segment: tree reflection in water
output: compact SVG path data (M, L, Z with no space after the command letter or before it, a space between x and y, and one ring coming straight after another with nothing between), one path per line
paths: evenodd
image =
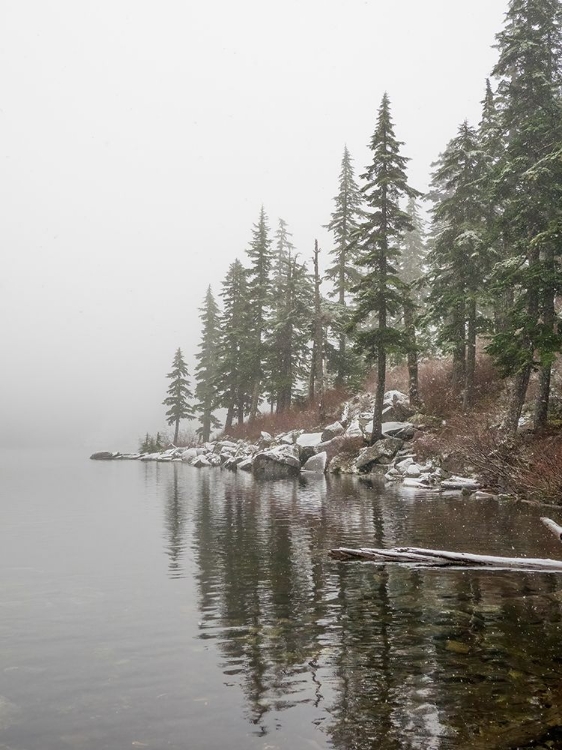
M551 574L439 570L331 562L325 551L340 544L386 546L398 543L425 543L445 532L478 552L476 539L465 531L496 513L496 527L522 538L533 517L506 520L497 507L471 505L464 500L405 498L362 486L354 480L255 482L248 476L203 471L198 474L199 495L194 508L192 544L196 560L202 638L214 638L224 659L220 666L229 683L244 690L248 719L261 736L292 720L287 708L307 707L311 721L323 729L331 746L345 750L370 747L399 748L507 748L539 734L542 728L560 721L562 694L557 676L562 654L559 578ZM181 534L183 520L167 524L171 539ZM168 508L182 508L175 500Z

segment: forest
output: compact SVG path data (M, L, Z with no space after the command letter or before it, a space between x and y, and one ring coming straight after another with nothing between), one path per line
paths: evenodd
M344 146L332 210L325 213L333 241L324 258L319 247L295 249L289 224L280 217L273 226L263 206L253 226L245 258L233 260L217 293L209 287L200 309L201 338L196 360L193 391L183 353L178 348L173 364L166 403L168 423L178 429L180 420L199 418L198 438L204 442L221 427L226 433L266 412L282 415L295 407L313 404L321 416L327 392L334 390L347 394L362 390L371 372L375 390L372 442L381 437L382 407L390 367L406 367L410 402L422 409L426 396L419 384L419 363L437 359L447 363L447 385L450 397L465 414L475 406L477 357L489 358L508 395L500 427L506 437L515 437L525 403L531 404L533 430L545 429L554 391L553 372L562 344L558 297L562 284L562 17L560 0L512 0L496 39L497 61L484 85L480 122L462 121L433 164L429 191L422 195L407 179L407 145L397 139L389 94L383 94L370 143L370 162L357 171L348 148ZM223 426L216 417L219 410L226 414Z

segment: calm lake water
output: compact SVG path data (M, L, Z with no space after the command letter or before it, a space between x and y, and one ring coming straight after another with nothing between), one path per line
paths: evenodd
M335 546L410 544L495 554L562 557L562 547L537 520L545 509L396 490L384 492L350 477L255 483L250 476L177 464L90 461L84 456L52 456L4 454L0 468L0 749L5 750L119 750L123 748L238 750L363 749L509 748L562 721L562 575L517 572L419 569L330 561L326 551Z

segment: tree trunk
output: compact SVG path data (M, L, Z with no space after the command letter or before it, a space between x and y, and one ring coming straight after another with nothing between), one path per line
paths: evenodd
M373 417L373 428L371 438L371 444L382 438L382 415L384 400L386 369L386 352L384 346L379 344L377 356L377 384L375 394L375 399Z
M410 403L413 408L418 408L420 405L419 388L418 357L416 337L416 332L414 323L413 304L409 297L404 306L404 323L406 338L408 375L409 383L409 397Z
M174 445L177 445L179 433L179 426L180 420L176 419L175 424L175 428L174 439L173 441Z
M318 259L319 253L318 242L316 239L313 259L314 263L314 316L313 349L311 365L311 372L309 386L309 400L314 404L318 403L320 412L323 412L324 386L323 357L323 332L320 290L321 279L319 273Z
M467 305L467 330L466 353L465 381L464 386L463 405L463 409L467 410L472 407L474 400L474 386L476 362L476 304L474 299L470 299Z
M541 352L543 363L539 372L539 387L535 403L534 418L534 429L541 429L546 427L548 415L552 366L549 352ZM555 271L554 248L551 246L546 249L544 254L545 272L546 276L542 314L542 321L547 333L554 333L555 325L555 290L552 285Z
M227 413L225 421L224 430L226 434L232 427L233 420L234 416L234 404L231 403L228 407Z

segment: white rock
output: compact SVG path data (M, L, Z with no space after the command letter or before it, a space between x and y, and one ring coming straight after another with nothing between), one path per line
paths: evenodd
M397 390L390 390L384 393L384 403L393 404L396 400L397 402L405 405L409 405L409 396Z
M182 452L181 457L182 461L188 462L196 458L198 454L197 449L193 448L188 448Z
M345 436L350 438L359 437L363 437L363 431L362 431L358 420L354 419L350 424L345 432Z
M407 487L413 487L423 489L431 489L427 478L421 477L423 478L406 477L403 481L403 485Z
M253 459L252 457L248 457L240 462L239 464L238 462L238 470L247 471L251 471L252 469Z
M408 468L415 463L413 459L408 457L401 461L395 464L395 467L400 473L405 474Z
M441 481L441 487L444 489L448 489L461 490L465 489L470 490L475 490L479 488L480 484L473 479L462 477L457 476L453 476L448 479Z
M412 463L411 465L407 467L406 472L406 476L411 477L417 478L421 476L421 470L418 464Z
M208 459L205 455L199 455L192 463L193 466L197 468L206 467L211 465L210 461Z
M327 452L320 452L309 458L305 463L303 467L303 471L307 471L320 473L324 473L326 468L327 462Z

